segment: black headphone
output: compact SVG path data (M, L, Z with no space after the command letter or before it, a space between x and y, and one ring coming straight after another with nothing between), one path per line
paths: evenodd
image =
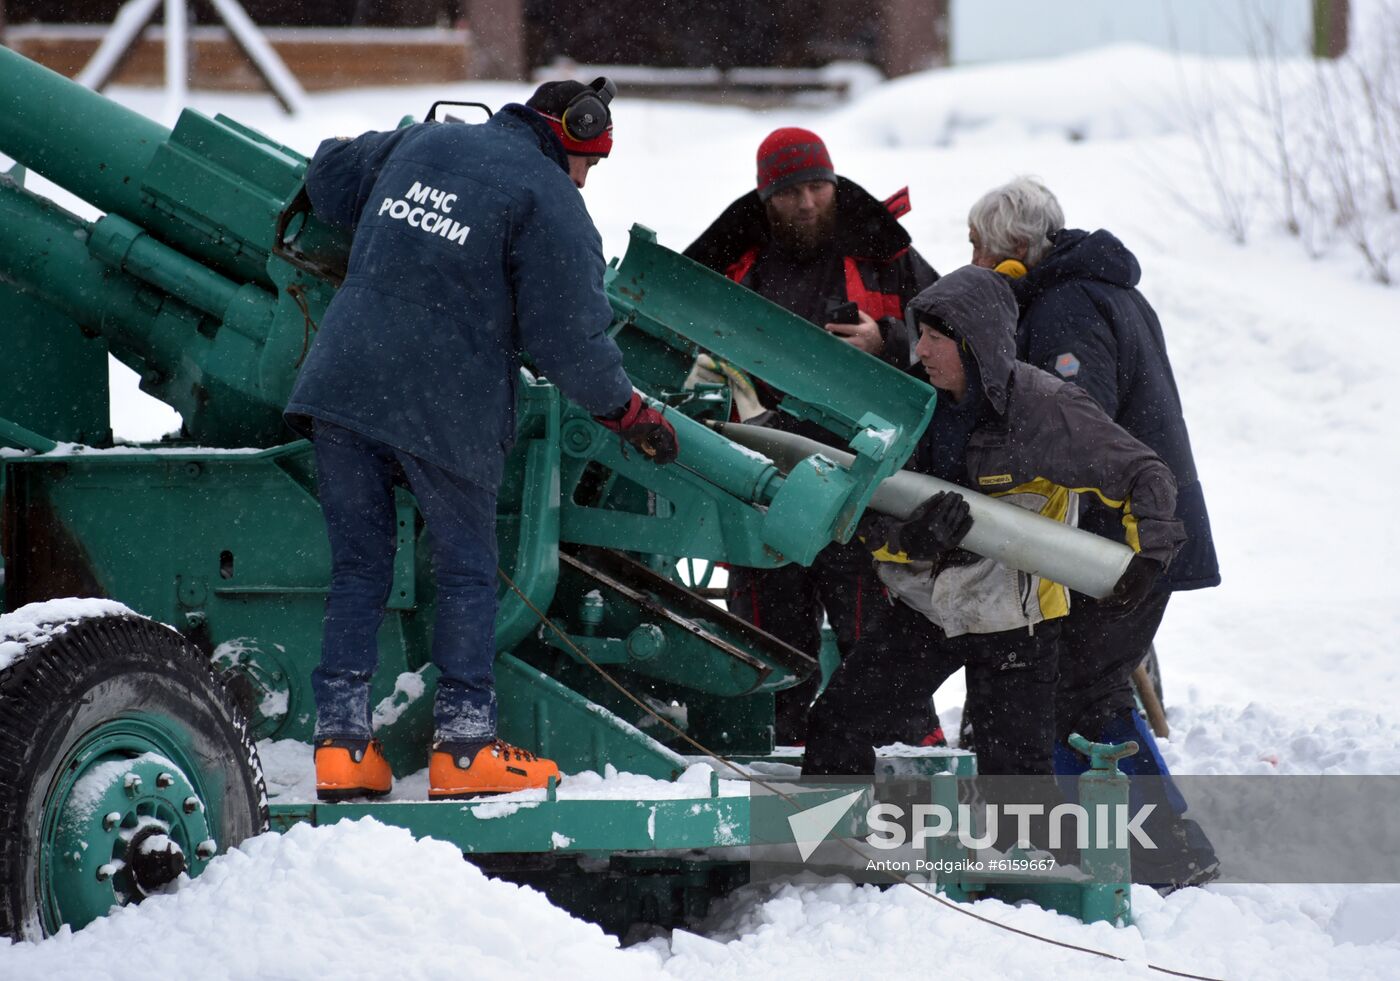
M560 118L563 129L570 139L580 142L587 142L601 135L611 123L609 104L617 93L616 83L606 77L599 77L592 82L589 87L575 96L566 107Z

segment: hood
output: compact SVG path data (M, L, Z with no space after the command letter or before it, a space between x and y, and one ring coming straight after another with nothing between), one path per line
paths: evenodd
M951 272L917 295L907 306L907 317L916 327L918 319L936 319L947 325L963 347L965 363L970 356L986 397L999 415L1004 414L1015 357L1015 332L1019 309L1006 277L991 270L968 265Z
M1022 306L1049 288L1060 283L1080 279L1090 279L1125 288L1135 287L1140 280L1141 272L1138 260L1112 233L1101 229L1091 233L1077 229L1063 229L1051 236L1053 249L1022 278L1016 281L1013 288Z
M884 262L891 261L910 246L911 238L890 209L859 185L838 175L836 187L836 233L838 249L842 255ZM683 252L687 257L712 269L723 272L751 250L765 246L771 238L764 206L756 190L736 200Z

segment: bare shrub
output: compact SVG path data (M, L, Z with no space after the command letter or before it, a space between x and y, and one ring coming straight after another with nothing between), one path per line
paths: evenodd
M1247 7L1244 29L1253 75L1252 96L1230 90L1222 100L1219 81L1205 77L1194 92L1183 76L1180 82L1187 129L1213 193L1214 211L1190 209L1240 244L1248 234L1250 208L1260 201L1287 233L1296 237L1310 258L1321 257L1337 241L1353 247L1373 280L1388 285L1397 281L1396 259L1400 254L1400 2L1390 0L1375 10L1374 41L1335 61L1319 60L1308 63L1281 57L1278 35L1265 8ZM1257 188L1255 178L1262 172L1270 191ZM1242 157L1252 159L1254 168L1244 166Z

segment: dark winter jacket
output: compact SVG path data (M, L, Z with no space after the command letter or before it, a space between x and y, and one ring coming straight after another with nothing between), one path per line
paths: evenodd
M1168 564L1184 536L1175 512L1175 482L1167 466L1152 450L1117 426L1082 389L1015 359L1016 302L1005 278L991 271L968 265L948 275L909 303L913 316L947 324L960 344L968 371L975 372L983 407L965 440L965 471L958 483L1072 525L1078 513L1078 493L1091 493L1120 513L1127 543L1147 557ZM1008 568L988 558L943 565L929 582L929 565L881 563L881 579L906 602L939 623L949 635L1007 630L1066 615L1070 599L1064 587ZM936 441L941 408L936 411L925 441Z
M1012 286L1020 307L1018 357L1085 389L1121 427L1152 448L1170 467L1178 483L1177 516L1184 524L1188 539L1161 583L1167 589L1182 590L1219 585L1220 577L1205 501L1194 463L1182 408L1158 317L1136 287L1141 275L1137 259L1109 232L1065 229L1053 236L1054 249ZM1115 535L1113 516L1101 508L1089 507L1081 517L1083 527L1110 536Z
M307 171L307 189L317 217L354 231L347 277L325 314L287 407L288 422L305 432L308 416L327 420L416 455L493 491L500 482L505 453L515 437L515 396L522 351L569 397L596 415L626 404L632 390L615 343L605 334L613 313L602 288L604 267L600 238L571 179L563 146L536 112L509 105L483 124L429 123L322 143Z
M823 327L829 300L855 301L860 309L879 322L885 343L881 359L903 370L911 364L914 339L909 336L904 321L904 305L939 276L910 245L910 237L896 219L909 211L907 190L882 203L849 179L838 178L836 190L836 240L831 254L815 257L813 261L824 263L819 285L806 300L807 308L788 300L786 284L765 276L765 265L783 263L786 259L772 240L764 207L756 191L737 199L684 253L687 257L729 277Z

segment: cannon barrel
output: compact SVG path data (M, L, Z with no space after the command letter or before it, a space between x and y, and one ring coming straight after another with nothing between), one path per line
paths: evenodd
M307 158L225 117L210 118L187 108L172 131L13 52L0 47L0 151L102 211L128 219L159 240L235 279L273 287L278 276L269 267L269 258L280 251L297 268L310 268L318 278L333 280L349 251L344 235L301 213L285 232L301 241L300 249L280 249L277 235L300 191ZM297 252L315 252L316 262L298 262Z
M81 326L104 337L112 352L141 376L143 389L179 411L190 434L213 446L270 445L284 437L280 411L295 371L293 363L300 342L291 328L272 333L277 304L271 293L256 285L235 283L151 238L123 218L111 214L91 224L0 177L0 282L37 296Z
M143 211L141 181L159 145L169 138L170 130L10 50L0 47L0 151L105 211L129 215Z
M870 498L869 508L899 518L908 518L919 505L941 490L957 493L967 501L974 522L961 547L1015 569L1036 574L1096 599L1109 595L1134 554L1128 546L1063 524L1030 511L931 476L903 471L885 479ZM843 465L850 465L853 456L814 440L764 427L727 423L715 427L730 439L771 458L780 471L787 472L808 457L819 454Z

